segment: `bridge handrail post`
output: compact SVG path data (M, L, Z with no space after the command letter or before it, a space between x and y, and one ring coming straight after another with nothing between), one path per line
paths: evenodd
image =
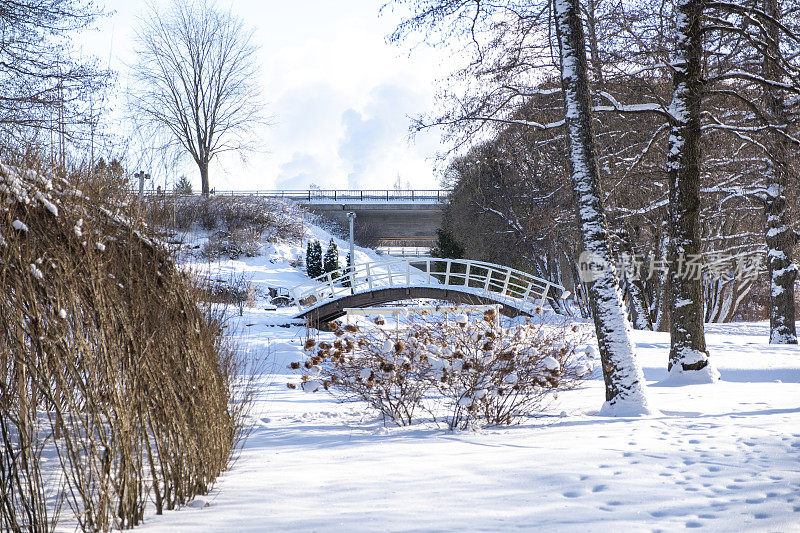
M444 285L449 287L449 281L451 268L451 264L452 260L448 259L446 261L447 265L446 266L445 278L445 282Z
M506 278L503 285L502 294L505 295L508 289L509 284L511 276L511 269L508 269L507 272Z
M333 278L332 276L333 272L328 272L327 275L328 282L331 292L331 299L335 299L335 290L333 282Z
M471 267L471 263L468 262L466 266L465 279L465 284L464 282L465 287L469 287L470 275Z
M426 285L431 285L431 260L427 258L426 263L426 270L427 272Z
M490 292L489 288L492 277L493 269L487 267L486 282L485 280L484 288L484 292L488 295L489 291Z
M369 290L373 290L373 281L371 272L370 265L369 263L365 263L367 279L369 288Z
M544 291L543 292L540 302L540 306L542 310L543 312L546 301L547 295L550 285L550 282L546 282Z
M406 276L406 284L410 286L410 269L411 267L410 260L406 259L405 258Z
M523 301L527 301L531 291L533 287L534 286L532 281L528 281L528 285L524 294L522 298Z

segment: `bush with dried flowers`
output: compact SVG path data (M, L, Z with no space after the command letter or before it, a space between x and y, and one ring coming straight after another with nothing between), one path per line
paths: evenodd
M290 368L303 372L300 387L308 393L323 389L345 399L364 401L389 421L401 425L413 424L420 412L427 412L435 422L444 421L451 430L512 424L539 411L548 397L575 386L593 371L591 352L580 349L586 338L578 325L565 323L528 322L508 327L499 324L492 310L481 319L470 320L465 314L450 322L420 322L400 331L331 324L337 339L332 342L306 341L307 361L291 363Z

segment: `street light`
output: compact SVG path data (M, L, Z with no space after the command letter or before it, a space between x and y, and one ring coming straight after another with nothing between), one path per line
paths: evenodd
M355 267L354 244L354 221L356 217L356 212L348 212L347 215L349 222L349 245L350 249L349 256L350 260L349 271L351 294L354 294L355 280Z

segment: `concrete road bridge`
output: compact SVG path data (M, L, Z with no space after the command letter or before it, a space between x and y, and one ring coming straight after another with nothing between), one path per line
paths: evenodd
M355 229L356 237L360 244L376 247L384 246L433 247L436 242L436 230L441 227L443 211L449 196L449 191L443 190L309 190L305 191L273 191L276 197L289 198L316 214L346 227L348 223L347 212L356 212Z
M531 316L547 306L556 309L562 308L562 300L570 295L563 287L519 270L490 263L470 260L405 258L387 261L358 264L351 270L346 267L300 284L290 289L290 295L299 312L297 318L307 319L313 324L323 324L345 315L347 308L366 308L391 302L413 299L434 299L466 304L500 304L502 313L508 316Z

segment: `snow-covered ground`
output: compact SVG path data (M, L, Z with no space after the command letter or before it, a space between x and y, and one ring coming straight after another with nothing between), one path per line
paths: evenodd
M302 358L303 327L278 327L292 316L292 308L266 312L260 302L235 321L241 347L268 357L268 372L259 378L260 386L252 414L253 430L240 456L211 494L180 510L146 518L142 531L486 531L509 530L580 531L672 531L695 527L715 531L800 531L800 347L768 346L768 326L763 323L708 325L707 342L723 381L711 385L659 386L665 376L669 339L666 333L634 332L651 404L660 414L644 418L622 419L597 416L604 397L600 374L579 389L561 394L546 414L516 427L455 433L434 427L384 428L379 419L358 403L339 404L324 392L309 394L285 388L287 382L297 380L285 364ZM304 247L269 246L264 257L213 264L207 267L224 275L243 272L256 284L289 286L307 279L286 262L304 251ZM311 232L324 243L331 237L314 227ZM376 258L363 249L359 261Z

